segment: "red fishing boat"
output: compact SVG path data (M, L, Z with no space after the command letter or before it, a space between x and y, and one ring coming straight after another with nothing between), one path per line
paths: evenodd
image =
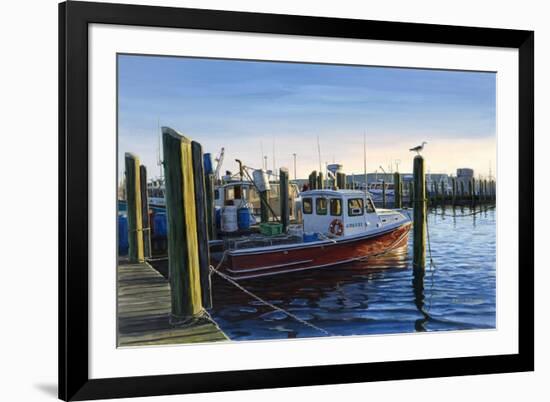
M303 224L300 229L278 236L264 236L258 235L233 241L221 264L224 273L233 279L245 279L334 266L383 254L407 244L411 221L409 217L396 210L377 209L369 196L363 192L354 190L313 190L301 193Z

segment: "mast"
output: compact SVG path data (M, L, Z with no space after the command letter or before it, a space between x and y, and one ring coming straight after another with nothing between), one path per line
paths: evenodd
M363 166L364 180L364 184L365 198L367 198L367 178L366 159L366 131L365 129L364 134L363 155Z
M319 136L317 136L317 142L318 154L319 168L319 172L322 172L322 168L321 155L320 147Z
M157 129L159 134L158 137L157 159L157 166L159 166L160 179L161 178L162 180L163 174L163 166L161 154L161 150L162 144L161 145L162 138L162 134L160 126L160 119L158 116L157 121Z
M275 149L275 137L273 137L273 168L273 175L275 175L276 170L276 166Z
M261 155L261 161L262 169L267 169L265 168L264 167L264 156L263 141L260 141Z

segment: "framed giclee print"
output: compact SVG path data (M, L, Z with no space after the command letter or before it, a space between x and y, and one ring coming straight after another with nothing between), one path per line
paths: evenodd
M533 197L534 33L527 31L111 4L71 2L60 4L60 270L59 387L61 399L76 400L522 371L534 370L533 259Z

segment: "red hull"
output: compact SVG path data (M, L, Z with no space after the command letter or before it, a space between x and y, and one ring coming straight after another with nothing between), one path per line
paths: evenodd
M223 265L225 273L234 279L245 279L325 267L345 263L364 258L372 257L393 249L403 246L407 243L411 223L408 222L390 231L352 239L341 239L334 242L312 243L302 243L297 246L288 246L284 248L271 249L231 253L227 256Z

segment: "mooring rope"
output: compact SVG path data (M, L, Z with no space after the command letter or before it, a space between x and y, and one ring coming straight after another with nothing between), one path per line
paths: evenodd
M215 269L211 264L210 266L210 270L218 275L248 295L260 302L277 311L281 312L300 323L313 329L323 333L328 336L334 336L326 330L312 324L285 310L263 299L250 291L225 274L219 271L219 269L225 258L227 252L224 252L222 258Z

